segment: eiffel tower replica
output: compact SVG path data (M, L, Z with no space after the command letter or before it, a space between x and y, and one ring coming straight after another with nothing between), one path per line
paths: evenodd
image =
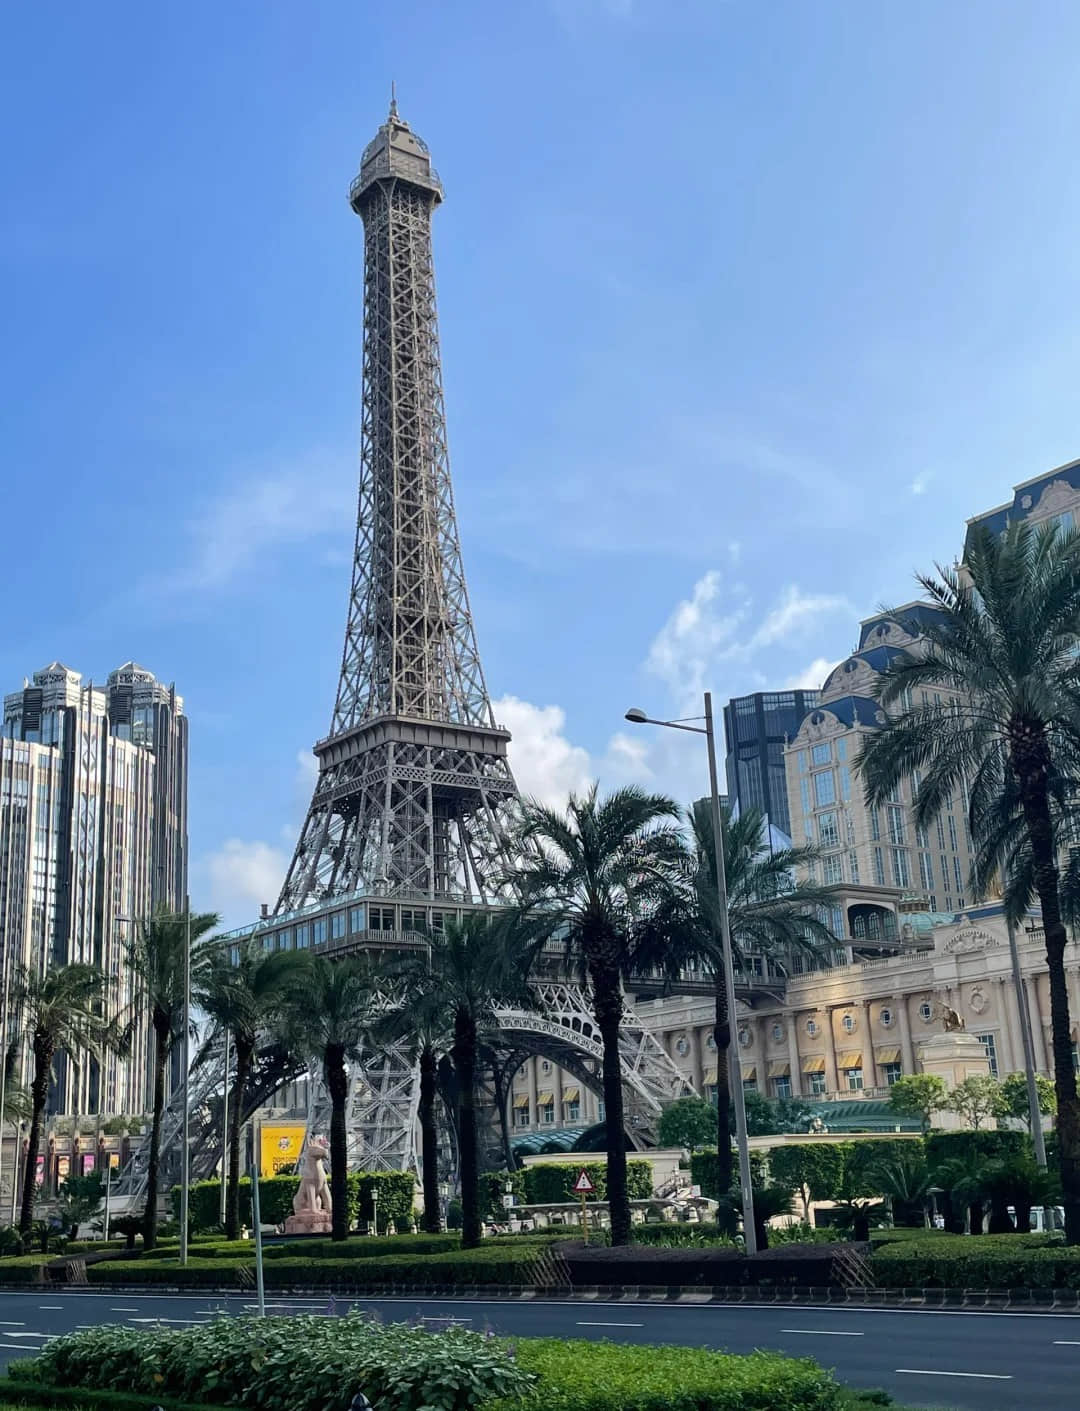
M365 222L362 440L358 519L344 650L330 733L314 746L320 772L274 915L356 894L468 905L496 899L502 817L517 791L507 758L508 732L495 723L480 661L461 558L447 451L431 236L431 216L444 195L425 144L399 116L394 99L388 117L363 153L359 175L350 187L350 206Z

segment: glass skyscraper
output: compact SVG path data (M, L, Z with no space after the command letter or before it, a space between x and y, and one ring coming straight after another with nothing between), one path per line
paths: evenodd
M737 802L741 813L754 807L766 815L771 825L790 837L791 825L785 773L784 750L786 742L795 735L804 716L819 703L820 691L799 689L780 692L757 693L732 699L724 706L727 792L732 806Z

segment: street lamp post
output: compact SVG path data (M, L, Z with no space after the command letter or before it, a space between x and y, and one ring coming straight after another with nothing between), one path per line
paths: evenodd
M741 1185L745 1248L748 1255L756 1254L757 1246L745 1104L737 1035L734 965L729 922L722 826L711 693L704 692L704 727L688 723L684 720L666 721L650 718L640 709L627 710L625 718L634 724L651 724L706 735L710 783L710 800L714 839L714 852L718 894L725 993L730 1035L728 1051L729 1083L732 1089Z
M191 970L190 897L185 894L184 992L182 1051L182 1125L180 1235L179 1263L185 1266L188 1261L189 1229L190 1128L189 1098L191 995ZM262 1300L260 1287L260 1304Z

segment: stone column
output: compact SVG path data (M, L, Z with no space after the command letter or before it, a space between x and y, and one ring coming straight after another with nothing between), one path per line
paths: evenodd
M1045 1036L1039 1003L1037 985L1033 976L1024 976L1028 1003L1036 1069L1043 1073L1049 1072L1046 1051Z
M1009 1022L1011 1006L1009 992L1005 977L1000 976L995 979L997 994L996 1010L998 1015L999 1032L1001 1036L1001 1076L1023 1070L1022 1055L1018 1060L1011 1026Z
M892 1002L897 1018L899 1032L903 1073L909 1075L917 1071L908 1010L908 997L902 994L892 996Z
M788 1045L791 1074L791 1086L792 1096L796 1098L802 1096L802 1084L801 1063L798 1046L798 1016L793 1012L789 1015L788 1028Z
M1011 976L1002 980L1004 1021L1014 1060L1014 1071L1024 1071L1025 1065L1024 1050L1019 1018L1019 1005L1022 1001L1013 983Z
M833 1028L833 1017L832 1010L827 1007L820 1012L824 1026L826 1091L836 1095L839 1091L837 1072L836 1049Z
M863 1080L864 1089L874 1088L878 1087L877 1076L877 1070L873 1045L870 1004L869 1000L862 1000L861 1006L862 1052Z
M534 1128L539 1125L538 1090L538 1059L534 1056L528 1061L528 1086L530 1126Z

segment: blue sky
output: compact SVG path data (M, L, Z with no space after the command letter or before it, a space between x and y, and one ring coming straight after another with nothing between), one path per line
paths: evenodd
M622 726L626 705L687 714L704 685L718 696L817 678L855 644L858 617L912 596L912 571L956 554L967 516L1004 501L1013 484L1080 455L1076 133L1080 128L1080 8L1066 2L854 4L851 0L553 0L268 4L264 0L92 6L44 0L3 10L0 268L4 291L1 688L56 657L97 678L130 656L179 685L191 716L192 899L239 923L273 897L311 787L310 746L329 726L344 627L358 449L362 228L345 195L396 78L402 114L428 142L447 189L435 236L452 463L469 581L489 686L516 738L514 762L524 786L554 797L596 773L609 784L632 777L689 796L703 786L694 741Z

